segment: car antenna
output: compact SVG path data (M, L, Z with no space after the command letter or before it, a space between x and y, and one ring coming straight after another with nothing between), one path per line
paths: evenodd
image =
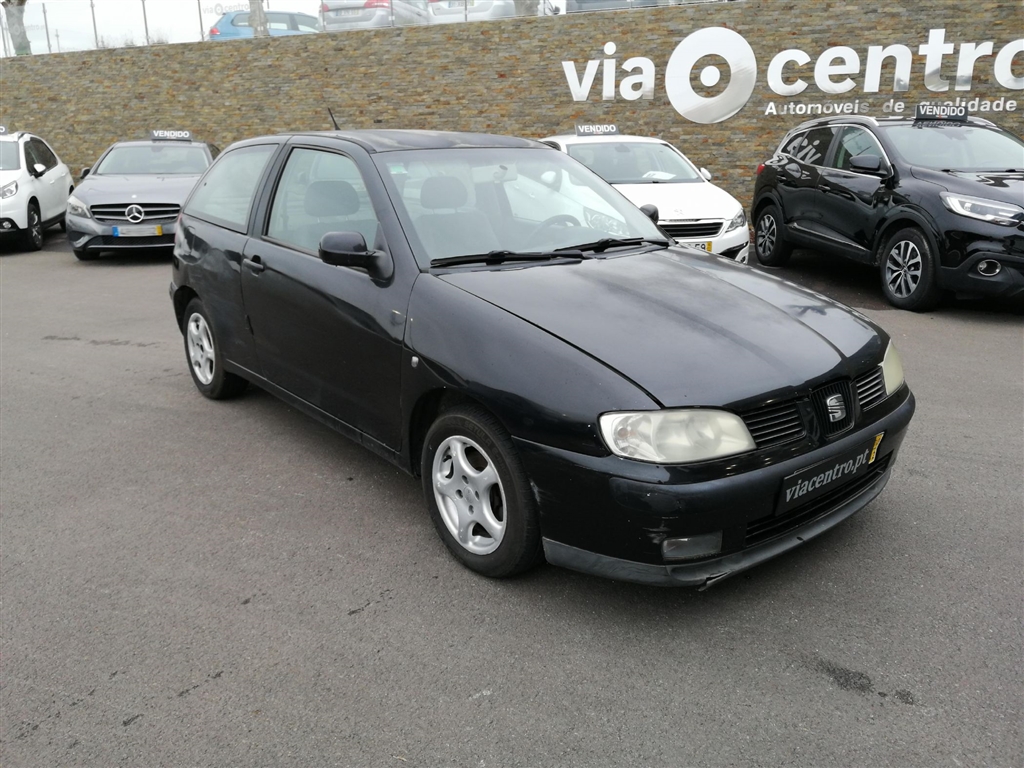
M327 108L333 124L335 129L336 130L340 130L336 120L330 107L328 106Z

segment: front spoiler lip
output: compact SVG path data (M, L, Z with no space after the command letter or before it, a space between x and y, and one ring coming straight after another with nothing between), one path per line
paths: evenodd
M859 494L827 513L779 537L750 548L712 559L691 563L660 565L629 561L591 552L543 538L545 558L551 564L582 572L613 579L657 586L696 586L702 589L776 557L812 539L838 525L864 507L880 494L891 476L892 464L878 479Z

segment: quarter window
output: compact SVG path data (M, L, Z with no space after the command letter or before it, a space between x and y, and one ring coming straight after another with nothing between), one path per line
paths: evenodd
M256 189L266 165L276 149L276 145L257 145L233 150L222 154L216 163L203 178L186 207L186 214L221 225L239 232L245 232Z
M872 134L862 128L850 126L843 129L838 140L835 155L830 165L841 170L851 170L850 159L855 156L862 155L876 156L884 159L884 154L877 141Z
M275 193L267 229L267 237L286 245L313 253L317 252L321 238L328 232L344 231L360 233L371 248L377 239L378 221L361 175L354 161L341 154L305 148L296 148L290 154Z

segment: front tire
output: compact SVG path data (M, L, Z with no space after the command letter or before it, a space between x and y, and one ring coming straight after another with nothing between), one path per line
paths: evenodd
M793 248L785 240L785 229L779 209L773 204L769 204L760 211L755 222L754 233L754 246L757 259L762 265L773 267L782 267L788 262Z
M442 540L453 555L468 568L491 578L510 578L531 568L542 560L541 541L536 505L530 490L530 484L510 437L499 422L488 412L476 406L464 406L442 413L427 432L421 458L421 473L425 498L431 518Z
M937 281L935 261L928 240L920 229L909 227L897 232L887 241L880 254L879 263L883 293L891 305L910 311L924 311L933 308L940 300L942 293Z
M213 331L207 310L199 299L194 299L187 305L184 315L184 344L190 372L197 389L206 397L217 400L230 398L238 395L246 388L248 381L224 370L223 357Z
M23 243L27 251L38 251L42 249L44 242L44 231L40 211L38 205L34 203L30 203L27 210L27 226L24 235Z

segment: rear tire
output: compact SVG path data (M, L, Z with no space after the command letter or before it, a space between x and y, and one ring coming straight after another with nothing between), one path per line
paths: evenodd
M184 315L185 321L183 330L185 350L190 372L197 388L204 396L215 400L232 398L240 394L249 383L241 377L225 371L221 352L205 307L197 297L187 305Z
M34 203L30 203L27 210L27 226L23 236L23 243L27 251L38 251L42 249L44 242L44 230L38 205Z
M782 267L788 262L793 248L785 240L785 229L779 209L773 204L769 204L760 211L755 222L754 233L754 246L757 259L761 265L773 267Z
M910 311L924 311L934 308L942 297L942 291L937 281L935 260L929 242L922 231L912 226L896 232L886 243L880 253L879 266L883 293L891 305Z
M491 414L478 406L462 406L441 414L427 433L421 457L421 474L424 494L432 521L449 551L466 567L490 578L506 578L522 573L543 560L538 515L528 478L509 435Z

